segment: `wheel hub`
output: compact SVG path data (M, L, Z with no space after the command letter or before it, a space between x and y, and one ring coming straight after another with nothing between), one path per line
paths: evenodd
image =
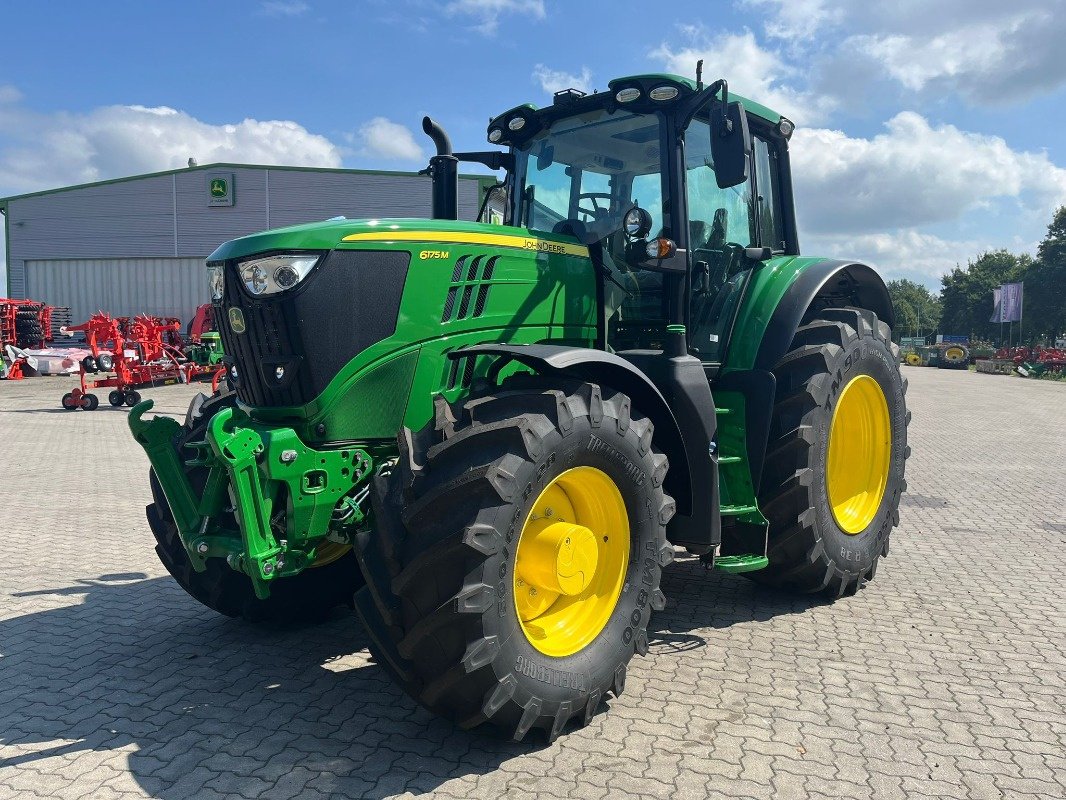
M515 610L527 640L542 653L560 658L581 650L603 630L617 605L628 565L629 549L629 522L623 498L613 480L606 473L591 467L576 467L557 476L537 497L523 527L517 550L514 583Z
M877 381L869 375L858 375L843 388L833 411L827 455L826 486L830 506L837 524L845 533L855 535L865 530L877 514L887 485L892 443L891 420L885 395Z

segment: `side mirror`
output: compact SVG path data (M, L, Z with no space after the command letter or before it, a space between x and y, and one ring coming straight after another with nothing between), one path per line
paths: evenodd
M748 180L750 167L751 143L745 110L738 101L725 105L718 103L711 113L710 136L710 147L718 187L724 189L744 183Z

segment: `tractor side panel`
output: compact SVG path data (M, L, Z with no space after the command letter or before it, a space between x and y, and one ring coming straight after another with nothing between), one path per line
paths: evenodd
M450 400L465 392L473 379L483 374L485 365L475 360L457 361L446 358L449 351L472 344L498 342L519 343L553 342L589 346L594 341L596 328L596 296L593 270L587 257L485 244L404 243L400 244L351 244L334 251L356 259L361 251L379 258L384 245L410 258L394 325L389 335L371 344L338 368L320 393L299 406L255 407L257 419L285 421L309 442L393 438L402 425L417 429L433 418L432 395L442 391ZM359 315L332 323L333 327L364 324ZM325 339L311 344L328 353L332 343ZM313 350L304 357L313 363L317 358Z

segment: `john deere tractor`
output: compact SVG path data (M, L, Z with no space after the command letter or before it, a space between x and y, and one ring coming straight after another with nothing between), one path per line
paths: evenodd
M519 740L534 728L554 739L572 721L587 724L608 695L622 693L631 656L649 651L648 618L666 605L660 575L681 548L712 566L770 586L840 597L871 581L897 519L904 477L908 415L887 287L866 264L800 255L789 162L790 121L764 106L729 94L727 84L656 74L618 78L603 93L559 92L547 109L522 104L493 118L486 134L495 151L453 153L446 133L428 117L422 124L438 150L430 162L433 219L338 219L256 234L225 243L208 258L207 270L228 367L228 389L193 401L183 424L163 416L145 419L151 400L134 407L128 423L150 458L153 502L146 510L163 564L190 595L222 614L268 620L315 617L352 602L377 659L416 701L466 727L488 724ZM457 221L457 169L462 161L504 170L506 177L486 198L480 222Z

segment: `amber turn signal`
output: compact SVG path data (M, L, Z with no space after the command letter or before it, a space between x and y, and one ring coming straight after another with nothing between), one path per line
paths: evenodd
M657 238L647 243L646 248L646 254L648 258L661 259L667 258L675 254L677 248L675 242L666 238Z

